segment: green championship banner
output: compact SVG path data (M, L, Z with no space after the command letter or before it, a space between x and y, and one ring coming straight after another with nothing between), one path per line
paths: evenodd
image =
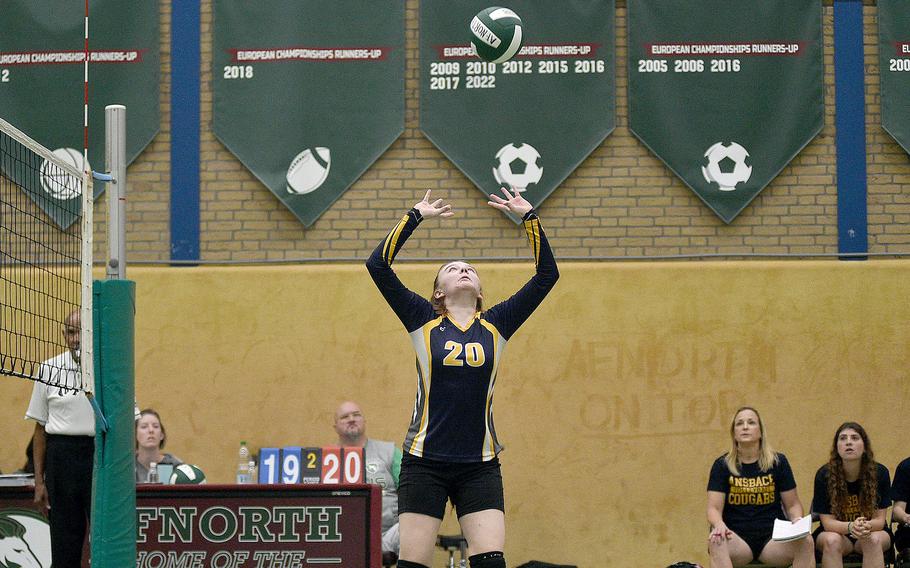
M469 26L474 15L490 5L484 0L422 0L420 20L420 129L484 194L497 193L502 185L521 192L536 208L614 129L614 0L580 0L556 3L550 0L515 0L507 6L521 17L524 45L512 59L498 64L480 60L471 44Z
M214 55L213 59L214 99L213 133L306 227L310 225L355 182L404 131L404 0L282 0L266 2L238 2L234 0L214 1Z
M634 134L676 174L726 223L730 223L757 195L822 129L824 117L821 0L764 0L760 2L719 0L629 0L629 87L630 127Z
M0 12L0 116L78 169L83 171L84 73L85 4L69 0L4 0ZM159 2L152 0L117 1L113 0L91 0L89 19L89 122L88 149L89 167L97 171L105 170L105 106L120 103L127 108L126 160L131 163L152 139L159 129ZM12 168L10 164L0 164L5 174L21 185L58 226L66 229L76 220L81 209L81 180L59 181L48 175L25 176L21 168ZM103 184L95 183L94 199L103 192Z
M910 3L905 0L878 0L878 14L880 41L879 55L880 59L882 126L906 151L910 153Z

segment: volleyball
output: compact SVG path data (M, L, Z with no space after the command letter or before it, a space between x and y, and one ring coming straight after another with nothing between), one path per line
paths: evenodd
M44 160L40 169L40 181L42 189L52 198L63 201L75 198L82 194L82 179L74 176L48 160ZM70 148L59 148L53 151L54 156L73 167L78 171L82 171L83 165L83 154L77 150Z
M170 484L202 484L206 483L206 480L204 472L196 466L191 464L181 464L174 469L169 481Z
M501 63L510 59L521 49L523 37L523 26L520 17L510 9L501 7L489 7L478 13L470 23L471 41L478 55L487 62Z

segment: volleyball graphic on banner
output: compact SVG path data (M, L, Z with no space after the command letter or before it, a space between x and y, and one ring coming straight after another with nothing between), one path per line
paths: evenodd
M512 58L521 49L523 38L523 26L520 17L510 9L499 7L489 7L478 13L470 22L471 41L478 55L484 60L495 63L502 63Z
M540 164L541 157L536 148L526 143L516 145L511 143L500 148L495 157L497 163L493 169L493 176L500 185L504 185L515 192L524 192L530 185L539 183L543 175L543 168Z
M68 200L80 196L82 192L82 180L45 159L40 170L40 181L42 189L53 198L59 200ZM54 150L53 154L69 165L73 166L78 171L83 171L83 153L71 148L59 148Z
M615 4L613 0L584 0L580 2L519 2L507 5L516 25L515 34L507 43L494 29L509 19L484 20L507 12L496 12L483 2L453 2L449 0L420 0L420 129L425 137L486 196L500 193L500 186L517 191L536 208L601 144L615 127ZM517 25L521 25L522 44L509 61L494 63L480 59L502 57L498 54L484 55L483 50L497 43L485 30L500 40L498 46L518 44ZM521 216L505 213L512 222L521 223ZM714 138L693 147L702 151ZM468 46L466 32L476 36ZM466 30L474 22L473 32Z

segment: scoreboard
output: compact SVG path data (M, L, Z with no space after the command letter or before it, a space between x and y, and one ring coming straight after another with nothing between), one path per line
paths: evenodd
M259 453L258 472L258 484L359 484L365 482L365 467L363 447L342 447L338 446L312 447L289 446L281 448L261 448Z

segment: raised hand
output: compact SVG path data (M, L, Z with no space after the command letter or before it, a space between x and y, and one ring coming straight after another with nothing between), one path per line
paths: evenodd
M532 209L532 205L517 192L513 194L509 192L506 188L502 187L501 190L506 197L505 199L494 194L490 194L490 198L489 205L504 212L510 212L519 216L523 216Z
M443 217L451 217L455 214L452 208L451 204L443 203L443 199L438 199L432 202L429 201L432 190L428 190L424 198L414 206L424 219L438 216Z

